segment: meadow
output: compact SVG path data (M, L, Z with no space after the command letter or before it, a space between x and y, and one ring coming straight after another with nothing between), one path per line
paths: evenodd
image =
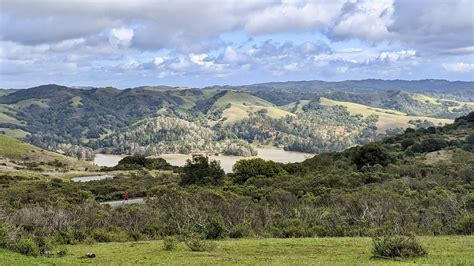
M175 251L164 251L162 241L151 241L116 243L101 243L90 245L83 244L66 246L68 251L66 257L28 257L0 249L0 260L3 265L74 265L79 264L112 265L209 265L318 265L404 265L412 264L435 265L474 265L474 236L441 236L439 237L419 237L420 242L425 246L428 252L428 256L403 260L391 260L376 258L371 255L372 242L371 238L354 237L330 238L261 239L220 240L214 241L217 245L215 250L208 252L192 252L182 242ZM98 257L90 259L84 257L86 253L94 253Z

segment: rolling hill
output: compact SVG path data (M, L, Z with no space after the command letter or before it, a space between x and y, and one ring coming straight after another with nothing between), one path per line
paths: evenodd
M227 150L208 143L216 142L232 143L232 150L248 151L248 145L273 145L296 151L307 151L316 152L337 150L379 139L388 134L399 132L408 127L426 127L449 123L455 118L468 113L474 109L474 103L468 100L473 90L472 82L425 81L392 81L367 80L363 81L329 82L309 81L259 84L244 86L216 86L202 89L161 86L145 86L121 90L114 88L73 88L56 85L44 85L24 90L6 91L0 95L0 132L8 136L17 138L49 150L54 150L74 157L91 159L97 151L112 151L110 140L134 134L137 125L146 125L157 119L167 118L196 126L176 132L174 139L163 141L160 131L145 130L147 137L153 140L151 146L161 145L157 151L182 152L175 143L182 141L208 144L198 145L200 151L221 153ZM129 147L143 147L143 143L136 138L128 139ZM213 132L198 137L195 132Z

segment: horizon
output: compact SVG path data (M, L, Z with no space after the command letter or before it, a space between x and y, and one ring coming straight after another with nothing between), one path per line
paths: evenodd
M409 82L432 81L444 81L453 83L457 82L468 83L474 83L474 80L458 80L438 79L434 78L418 79L411 80L403 79L387 79L367 78L365 79L358 79L336 80L335 81L314 79L315 80L296 80L274 81L265 81L257 83L231 84L214 84L206 86L196 87L184 85L180 85L174 86L166 84L148 85L139 85L139 84L132 86L128 87L106 86L79 85L72 85L56 83L51 83L39 84L28 87L16 88L7 88L0 86L0 90L14 90L29 89L38 87L43 86L53 85L66 87L74 89L91 88L113 88L121 90L138 88L143 87L162 87L179 88L200 89L204 89L210 87L223 87L230 86L228 87L250 86L263 84L276 83L299 82L310 82L317 81L329 83L334 83L354 81L356 82L363 81L384 81L389 82L400 81Z
M175 1L163 5L151 0L143 0L130 3L116 0L84 1L75 0L64 2L56 0L34 1L0 0L0 86L7 88L25 88L52 83L79 86L130 88L142 84L166 84L170 86L203 87L215 85L237 86L247 84L308 80L338 81L371 79L402 80L438 79L474 81L474 24L472 19L473 1L423 1L394 0L372 1L368 0L270 1Z

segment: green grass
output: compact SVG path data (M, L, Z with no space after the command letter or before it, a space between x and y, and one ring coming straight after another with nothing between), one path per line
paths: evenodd
M31 161L35 162L44 163L52 162L56 160L60 161L73 168L85 167L94 168L92 164L69 157L50 151L46 150L5 135L0 135L0 158L3 158L18 161Z
M82 104L82 98L79 96L74 96L73 98L72 96L71 102L71 106L75 108L77 108L81 106Z
M5 135L10 137L18 139L22 139L26 137L29 133L20 129L1 128L0 128L0 132L1 131L5 132Z
M0 113L0 122L4 123L8 123L13 124L20 125L20 121L15 118L8 115L4 113Z
M429 254L425 257L397 261L371 258L372 239L368 238L314 238L292 239L260 239L224 240L216 241L217 247L213 252L191 252L183 243L179 244L177 250L171 251L163 251L162 241L154 241L82 245L67 246L68 250L67 256L63 258L30 258L0 250L0 261L10 265L30 264L43 265L67 265L85 263L92 263L96 265L154 265L158 264L167 265L263 265L406 265L410 264L439 265L474 265L474 259L472 253L474 246L474 236L450 236L446 237L419 237ZM94 259L81 258L88 252L94 253L98 256Z
M229 103L231 104L230 108L226 108L223 112L223 118L226 118L225 123L233 123L245 118L248 118L250 113L255 113L265 108L267 111L266 115L270 117L278 119L289 115L295 115L285 110L281 109L277 107L271 103L260 98L249 94L244 92L232 91L228 91L225 95L220 98L214 103L214 107L226 107Z
M349 102L337 101L325 98L321 98L320 101L322 105L333 106L339 105L341 106L345 106L351 114L359 114L365 117L373 114L378 115L379 119L377 125L379 131L383 132L388 129L399 128L406 128L414 126L408 123L411 120L425 120L430 121L437 126L440 124L448 124L454 121L450 119L443 119L421 116L412 116L405 113L394 110L389 109L377 108L355 103Z

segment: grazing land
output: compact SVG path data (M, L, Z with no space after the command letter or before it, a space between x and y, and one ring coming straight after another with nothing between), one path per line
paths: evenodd
M177 249L172 251L163 251L163 241L151 241L116 243L108 243L89 245L82 244L67 246L68 254L62 258L32 258L9 252L4 250L0 250L0 260L7 265L17 264L44 265L68 265L88 263L98 265L138 265L142 264L165 265L208 265L212 264L217 265L310 265L404 265L410 264L437 265L472 265L474 261L472 254L474 247L474 236L444 236L440 237L419 237L420 241L427 249L428 253L426 257L402 260L390 260L375 258L371 255L372 242L370 238L355 237L329 238L270 239L254 239L224 240L214 241L217 245L216 250L205 252L192 252L182 243L178 244ZM92 259L84 258L86 253L94 253L97 257Z

